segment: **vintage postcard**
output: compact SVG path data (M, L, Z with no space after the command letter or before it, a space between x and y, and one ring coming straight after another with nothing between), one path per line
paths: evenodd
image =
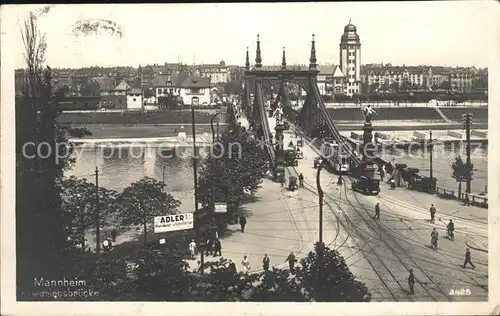
M240 315L499 315L499 147L495 139L499 134L500 96L494 85L499 82L499 3L492 1L445 1L441 2L380 2L145 4L90 4L10 5L1 7L1 98L1 277L2 315L100 315L215 314Z

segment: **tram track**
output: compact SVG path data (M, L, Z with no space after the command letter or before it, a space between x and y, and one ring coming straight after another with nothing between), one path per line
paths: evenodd
M425 278L429 280L429 282L433 284L439 292L445 296L449 301L452 301L448 294L442 290L440 285L436 283L433 279L409 254L395 238L391 238L393 242L408 259L412 262L414 267L418 269ZM371 220L367 220L348 198L347 195L347 188L344 180L344 190L346 193L346 199L353 205L352 209L356 211L367 225L367 227L374 229L382 229L385 235L390 235L384 226L379 224L375 221ZM394 249L394 247L389 244L385 238L380 239L392 253L393 255L401 264L406 270L410 269L407 264ZM423 286L424 289L431 298L435 301L439 301L435 296L431 294L430 290L426 287ZM357 203L361 204L355 192L353 195ZM371 216L365 208L365 211L371 219ZM352 183L352 179L349 177L347 177L351 183ZM418 281L422 284L422 279Z
M400 280L395 276L376 252L374 247L357 232L357 225L350 220L347 215L338 202L334 199L330 199L344 215L346 222L342 221L337 213L330 207L331 213L328 213L331 219L335 220L337 222L339 229L341 225L348 236L347 237L338 248L345 245L349 238L349 237L356 241L357 240L350 235L355 234L362 239L364 242L362 250L359 250L364 258L372 269L371 269L376 275L391 298L396 301L400 301L399 296L395 294L394 289L391 288L385 275L389 275L400 288L405 292L406 289L400 284ZM379 263L378 265L374 262L375 260L368 258L363 250L366 247L370 247L369 251L373 253ZM305 181L304 184L312 188L304 188L316 195L318 195L317 191L311 189L315 187ZM407 300L413 301L413 298L408 295L406 295ZM295 167L291 167L295 174L298 174ZM387 273L381 273L381 270L385 270ZM386 298L386 295L381 295L382 298ZM335 218L331 218L332 212ZM328 196L325 193L324 196ZM349 226L349 228L345 226Z

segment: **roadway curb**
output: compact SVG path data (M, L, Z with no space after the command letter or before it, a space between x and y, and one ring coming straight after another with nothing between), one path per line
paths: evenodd
M481 248L475 243L470 241L466 241L466 243L467 247L468 247L474 250L483 252L488 253L488 252L487 248L486 250L482 248Z

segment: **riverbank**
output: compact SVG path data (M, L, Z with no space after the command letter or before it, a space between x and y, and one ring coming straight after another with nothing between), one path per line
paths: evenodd
M192 120L192 115L189 109L184 110L140 111L109 111L63 112L58 118L58 122L81 125L94 124L115 124L119 125L128 124L191 124ZM487 123L488 119L488 107L382 107L377 106L374 120L383 121L434 121L444 123L451 122L460 123L462 114L467 113L473 113L475 123ZM341 108L328 108L328 113L334 122L363 122L363 116L360 108L356 109L343 107ZM218 111L214 109L195 109L195 122L209 124L214 116ZM221 122L225 122L223 117L219 117Z
M116 124L77 124L72 126L86 128L93 134L90 136L86 136L85 139L118 138L148 138L169 137L176 136L180 132L185 132L188 136L192 134L191 124L188 123L184 124L128 124L124 125ZM464 127L459 123L448 123L432 121L423 121L419 122L411 121L373 121L373 125L374 131L408 131L421 130L425 131L434 130L459 130ZM350 121L342 121L334 123L339 131L360 131L362 127L362 123ZM205 134L212 135L211 124L196 124L196 134L201 135ZM488 123L475 123L473 129L488 129ZM226 124L222 123L218 125L220 134L226 128ZM214 129L216 132L216 126L214 123Z

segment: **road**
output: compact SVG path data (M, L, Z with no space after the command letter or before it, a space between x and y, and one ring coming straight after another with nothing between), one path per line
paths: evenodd
M479 208L461 206L455 201L446 201L430 195L411 191L402 188L392 191L382 184L382 193L378 196L365 196L351 191L349 179L344 177L344 185L339 187L336 183L337 177L324 170L321 175L321 182L325 195L324 218L325 226L323 239L326 244L340 251L354 274L370 288L374 301L423 301L427 302L466 301L476 301L487 300L488 292L488 258L487 249L472 249L472 260L476 268L462 268L467 243L487 244L487 210ZM316 189L316 170L313 166L314 149L304 141L304 158L297 167L287 167L288 174L303 173L305 180L305 188L298 191L295 196L289 197L308 205L299 216L304 219L298 226L302 240L318 240L318 213ZM430 233L435 226L440 234L438 251L429 248ZM456 229L454 242L444 238L448 219L453 219ZM410 296L407 282L408 270L413 268L416 279L415 294ZM428 209L431 203L436 205L438 211L436 223L430 223ZM374 206L378 201L381 207L381 220L373 220ZM285 145L295 138L291 133L285 133ZM307 243L304 250L312 249L312 243ZM270 118L270 126L274 130L275 121ZM331 234L331 229L337 232Z

